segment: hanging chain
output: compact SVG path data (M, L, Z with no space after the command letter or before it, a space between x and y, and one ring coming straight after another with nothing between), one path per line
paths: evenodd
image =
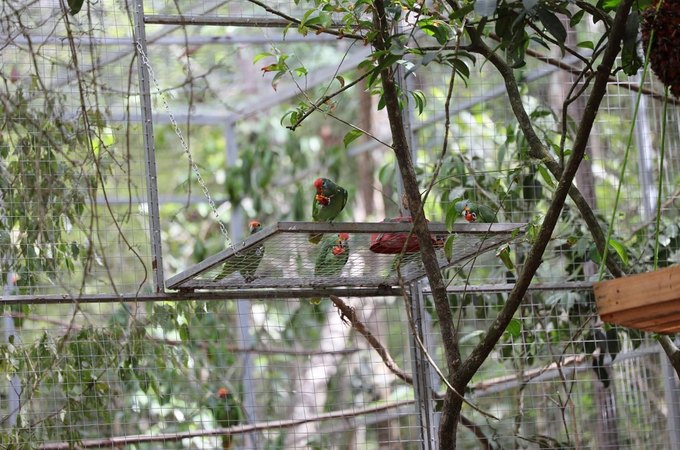
M220 220L216 205L200 172L198 167L195 162L193 156L174 116L171 111L165 95L162 91L154 72L140 42L135 43L143 64L145 66L161 100L165 110L168 115L175 132L179 139L182 147L189 160L191 167L204 194L208 202L214 216L225 238L227 247L233 247L233 243L223 222Z

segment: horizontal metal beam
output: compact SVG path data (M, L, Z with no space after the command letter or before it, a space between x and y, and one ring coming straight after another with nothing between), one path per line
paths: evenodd
M320 297L326 297L332 294L344 297L370 297L401 296L401 289L387 286L379 288L344 288L305 290L243 289L223 290L215 291L167 292L155 294L84 294L79 296L63 295L10 295L0 297L0 305L45 304L80 304L132 302L181 301L193 300L212 301L246 299L252 300L273 299L290 299Z
M272 32L273 35L264 36L259 30L256 35L242 35L188 36L167 36L148 42L149 46L159 45L163 46L174 45L188 46L219 44L270 44L274 42L332 42L337 43L337 37L331 35L310 33L303 35L298 33L285 35L280 32ZM92 37L75 37L73 42L77 45L117 46L129 47L136 44L132 37ZM29 38L19 35L12 40L12 44L27 45L52 45L63 46L68 36L56 35L34 35Z
M279 232L300 233L318 232L327 233L337 233L341 232L356 233L402 233L411 231L413 224L405 222L294 222L280 221L275 226ZM522 223L465 223L461 222L453 224L450 232L444 223L431 222L427 224L431 233L438 233L483 234L504 234L523 230L526 224Z
M287 20L278 18L268 17L218 16L192 15L145 15L145 24L178 25L224 26L245 27L274 28L284 28L296 25ZM339 28L343 26L342 22L336 22L331 23L330 28Z
M475 285L447 286L447 293L501 293L511 291L515 285L514 283L490 283L488 284ZM534 291L579 290L585 290L587 291L592 290L593 283L588 281L583 281L579 282L576 281L572 282L540 283L532 283L527 290ZM423 293L429 295L432 291L428 288L424 288Z

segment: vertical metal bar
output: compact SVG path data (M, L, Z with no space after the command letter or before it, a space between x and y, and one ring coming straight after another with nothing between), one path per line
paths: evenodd
M7 425L11 426L15 426L17 422L17 418L20 411L20 402L21 382L18 375L14 374L9 381L7 396L7 402L8 406L7 415ZM17 335L14 323L14 318L7 314L3 317L4 323L4 336L7 343L13 340L15 345L19 345L19 336ZM4 287L3 292L3 296L11 295L15 293L15 274L11 271L7 273L7 282Z
M438 418L434 411L434 400L432 395L434 383L430 366L423 350L417 340L416 335L427 349L428 347L429 335L427 321L427 315L424 309L424 301L421 283L417 282L409 286L409 295L414 328L409 335L413 365L414 392L418 424L421 431L422 441L422 450L437 450L437 430Z
M407 141L408 146L410 150L413 163L415 166L417 159L417 152L415 144L415 135L412 125L412 121L414 113L414 107L408 96L404 96L404 103L405 107L402 111L402 121ZM405 92L409 89L410 80L406 78L405 70L403 65L396 65L395 78L396 82L402 91ZM399 198L398 203L401 205L402 196L404 192L403 181L400 172L397 170L397 187ZM397 33L402 33L405 29L404 23L399 22L396 28ZM409 211L402 211L402 215L407 216L411 215Z
M153 114L151 102L150 75L145 67L141 55L137 55L137 64L139 81L141 114L142 118L143 140L145 154L148 210L149 218L152 266L154 287L156 293L164 291L164 280L160 222L157 176L155 156L155 146L153 126ZM148 55L145 30L143 0L137 0L133 11L136 42L144 55Z
M248 422L253 423L258 422L255 392L253 381L255 372L251 353L245 351L241 356L242 375L241 379L242 393L242 407ZM239 347L246 348L252 348L255 344L251 318L251 301L244 299L236 300L238 328L236 333ZM236 137L235 123L230 121L225 124L226 152L227 167L235 165L238 155L238 149ZM233 205L230 223L230 234L234 243L243 239L243 209L238 205ZM258 432L244 433L245 450L261 448Z
M434 401L432 394L436 380L423 350L413 335L410 335L414 365L414 385L419 424L423 438L422 445L422 450L434 450L438 448L437 438L438 432L439 415L434 413ZM411 310L415 328L412 332L417 334L426 349L429 349L429 327L425 330L428 317L424 309L424 300L422 290L422 281L410 285ZM404 101L405 106L402 112L402 121L413 164L417 164L416 136L412 124L414 116L414 105L406 95ZM403 65L399 64L396 68L396 81L403 92L408 92L411 80L407 78ZM398 175L397 182L400 199L403 194L403 180ZM396 27L398 33L405 31L405 23L399 22ZM410 215L410 211L402 211L403 216Z
M640 102L635 125L635 133L638 150L639 176L642 193L642 211L646 217L650 217L654 212L656 208L656 200L657 194L653 174L656 170L653 166L653 153L652 134L649 122L648 111L648 100L646 96L642 95L639 100ZM638 94L631 91L631 98L633 102L637 101ZM636 75L636 80L640 82L640 76Z
M680 389L676 383L676 374L668 359L664 351L660 349L659 354L661 362L664 385L665 402L667 406L667 424L669 444L669 450L680 450Z

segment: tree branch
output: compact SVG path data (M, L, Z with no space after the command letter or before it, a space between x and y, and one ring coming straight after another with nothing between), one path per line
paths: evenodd
M349 306L339 297L331 294L329 297L334 304L340 311L343 322L348 319L353 327L362 335L379 355L388 369L399 378L413 386L413 380L412 376L404 371L396 364L386 348L382 344L366 327L356 316L355 309ZM478 439L483 449L490 449L489 439L479 425L478 425L468 418L461 414L460 417L460 423L470 430ZM432 395L436 398L442 398L440 394L433 390ZM485 414L475 406L470 404L475 409Z
M668 335L659 335L658 341L661 346L669 359L672 365L675 370L678 377L680 378L680 350L671 339Z
M220 428L209 430L197 430L151 435L147 434L139 435L133 435L96 439L83 440L77 443L69 442L47 443L37 448L41 450L68 450L74 447L79 448L95 448L99 447L114 448L140 443L165 442L174 442L195 437L202 437L243 434L260 430L269 430L289 428L308 423L334 419L343 419L376 413L413 404L415 400L404 400L380 405L361 408L351 408L325 413L302 419L295 419L271 421L240 425L227 428Z
M562 169L559 163L552 157L535 131L529 117L524 108L518 85L512 69L504 60L482 41L481 37L475 34L471 36L473 40L472 48L486 58L495 66L503 78L506 86L510 103L519 125L528 143L531 156L541 161L557 180L562 176ZM578 189L572 185L569 189L569 194L582 216L592 236L600 254L604 254L606 238L597 218L591 207ZM624 272L613 254L609 252L606 260L607 266L611 273L616 277L624 276ZM605 84L609 77L608 73Z
M444 281L441 273L424 214L422 201L406 135L404 129L398 91L393 70L388 67L380 72L383 90L383 97L388 115L393 142L393 148L400 172L413 220L413 231L419 243L423 265L431 288L436 311L440 322L440 327L447 367L450 376L457 371L461 364L461 356ZM444 401L440 424L440 435L448 438L440 441L441 448L455 449L455 438L462 400L450 387ZM374 0L374 23L377 31L373 44L378 52L385 54L389 47L388 41L390 36L389 25L385 10L384 0ZM458 392L463 392L464 385L453 384ZM384 56L380 56L380 63L384 63Z
M585 153L587 142L602 99L605 95L609 76L620 49L620 44L623 37L626 22L633 0L623 0L617 10L612 26L608 44L596 74L591 94L587 102L582 119L575 138L572 154L561 177L537 239L530 250L518 279L503 308L486 333L479 345L475 347L461 368L459 376L467 383L477 371L500 338L521 303L535 273L542 261L542 257L560 216L565 200L572 187L572 182ZM535 140L538 136L526 136L527 140ZM482 39L478 36L473 36L477 43ZM522 121L529 118L517 117ZM518 107L514 104L513 109Z
M412 385L413 381L412 376L401 369L394 361L386 348L382 344L360 320L356 317L355 309L349 306L339 297L331 294L330 299L339 310L341 314L341 318L345 324L347 318L353 327L363 336L379 355L387 367L392 373L405 382Z

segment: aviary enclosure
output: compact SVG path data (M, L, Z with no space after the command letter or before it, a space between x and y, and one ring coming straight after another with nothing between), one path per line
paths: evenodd
M1 448L260 449L413 449L680 448L680 405L675 338L606 323L599 318L592 288L595 282L679 263L680 130L677 2L583 1L271 1L245 0L159 1L5 0L0 7L0 269L3 287L0 404ZM315 191L316 178L329 178L348 190L347 206L333 222L312 221L312 203L332 198ZM324 266L323 252L345 258L341 265ZM309 236L323 232L321 244L310 243Z

